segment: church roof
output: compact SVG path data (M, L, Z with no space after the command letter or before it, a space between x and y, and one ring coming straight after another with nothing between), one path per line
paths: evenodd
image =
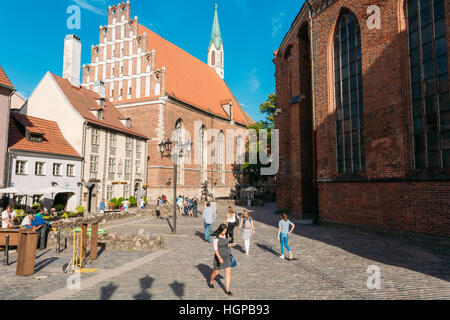
M177 46L166 40L154 32L139 24L138 27L138 32L141 36L145 32L148 39L148 50L156 49L156 68L166 67L166 93L170 96L205 111L226 118L230 118L222 107L221 102L223 100L231 99L233 103L233 118L235 122L245 125L248 125L254 122L246 112L244 111L224 80L219 77L214 69Z

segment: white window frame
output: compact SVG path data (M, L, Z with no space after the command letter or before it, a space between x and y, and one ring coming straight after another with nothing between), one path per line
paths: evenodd
M26 175L27 173L27 165L28 161L22 160L16 160L16 164L15 173L17 175ZM18 167L19 165L21 170L18 171Z

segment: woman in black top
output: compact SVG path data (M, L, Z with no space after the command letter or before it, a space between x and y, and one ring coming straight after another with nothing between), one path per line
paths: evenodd
M233 295L230 291L231 271L231 263L229 253L229 246L235 246L235 244L229 244L227 236L227 224L221 224L216 231L212 234L213 238L214 251L215 253L213 264L214 270L211 275L211 278L208 284L209 288L214 288L213 282L220 270L225 269L225 285L226 291L224 292L228 295Z

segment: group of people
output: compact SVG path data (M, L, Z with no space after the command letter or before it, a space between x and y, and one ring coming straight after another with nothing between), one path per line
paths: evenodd
M120 209L123 212L128 212L130 204L130 202L128 198L122 202L122 205ZM105 199L102 199L99 205L99 210L101 214L105 214L106 210L106 203ZM141 199L139 205L140 209L143 210L145 209L146 203L144 199Z
M213 242L214 257L213 264L214 269L208 282L208 288L214 288L214 281L221 270L225 270L225 294L232 295L230 288L232 260L231 247L235 247L234 236L235 229L237 226L236 234L242 233L242 238L244 242L245 250L245 254L249 257L250 241L255 234L255 229L254 222L248 211L244 210L240 217L231 207L228 207L225 221L218 227L216 231L212 232L212 226L216 219L216 212L207 201L206 206L202 213L202 217L204 221L204 227L205 241ZM293 260L293 254L288 244L289 236L292 232L295 226L288 218L286 214L282 213L278 226L278 241L280 241L281 251L280 258L284 259L284 249L286 248L289 254L289 258Z
M176 199L176 203L179 214L183 214L186 216L198 217L198 204L199 200L196 196L192 197L183 196L179 195Z
M39 233L38 237L37 246L38 249L42 250L46 249L47 245L48 234L49 234L51 227L50 223L44 219L43 215L45 212L45 208L41 205L36 211L34 215L30 213L25 216L22 221L20 227ZM15 210L13 210L11 206L7 206L6 210L3 211L1 216L2 220L2 228L11 229L16 228L16 222L17 214Z
M157 202L157 206L158 208L168 203L167 197L163 194L162 194L158 197Z

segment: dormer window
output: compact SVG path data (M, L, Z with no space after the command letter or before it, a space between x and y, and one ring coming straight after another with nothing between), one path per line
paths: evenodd
M98 100L98 103L100 107L104 108L106 105L105 103L106 99L104 98L102 98Z
M129 118L123 118L125 119L120 119L123 125L127 127L127 128L131 128L131 119Z
M97 118L101 120L103 120L103 112L105 111L101 110L97 110Z
M33 142L37 142L39 143L43 141L43 136L41 135L35 134L31 134L30 132L29 137L29 141Z

